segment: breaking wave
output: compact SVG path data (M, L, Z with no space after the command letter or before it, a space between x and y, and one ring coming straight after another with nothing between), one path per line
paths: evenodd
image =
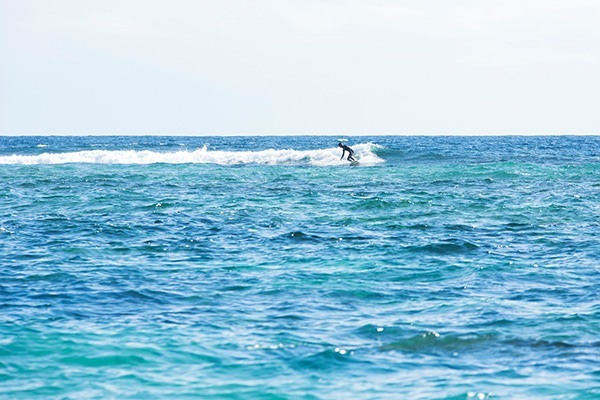
M347 160L340 160L341 150L336 147L312 150L298 150L290 149L282 150L270 149L255 151L232 151L210 150L205 146L193 151L159 152L148 150L139 151L133 150L90 150L61 153L44 153L36 155L22 155L0 156L0 164L36 165L41 164L91 163L106 164L152 164L156 163L179 164L189 163L229 165L245 164L284 165L306 165L323 166L348 165ZM355 158L359 159L361 165L369 166L384 163L383 159L377 156L376 150L382 146L371 143L363 143L352 146L355 151Z

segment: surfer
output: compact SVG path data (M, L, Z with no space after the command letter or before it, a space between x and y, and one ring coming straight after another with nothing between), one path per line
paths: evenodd
M348 153L347 160L351 162L357 162L353 157L354 151L349 146L342 144L344 143L339 142L338 147L342 148L343 150L342 155L340 159L342 160L344 157L346 151L348 151Z

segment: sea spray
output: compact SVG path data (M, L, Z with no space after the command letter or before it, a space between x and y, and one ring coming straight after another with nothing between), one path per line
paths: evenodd
M211 164L226 165L249 164L278 165L303 165L324 166L347 165L347 160L340 160L340 153L338 148L330 148L310 150L280 149L269 149L254 151L235 151L209 150L208 144L194 151L185 150L170 152L164 152L148 150L87 150L72 152L43 153L36 155L14 155L0 156L0 164L16 164L27 165L50 164L85 163L110 164L153 164L157 163L176 164ZM379 146L372 143L362 143L354 146L355 154L362 166L370 166L380 164L384 162L373 150Z

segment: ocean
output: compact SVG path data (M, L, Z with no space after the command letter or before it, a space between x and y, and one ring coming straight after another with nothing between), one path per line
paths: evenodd
M510 399L599 399L600 391L600 136L407 137L347 137L361 163L356 167L341 159L337 136L254 137L40 136L0 138L0 398L11 399Z

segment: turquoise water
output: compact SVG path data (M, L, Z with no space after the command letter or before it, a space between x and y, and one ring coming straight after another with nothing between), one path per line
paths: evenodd
M310 399L450 398L454 399L527 398L600 399L600 137L352 137L348 143L361 159L361 166L348 167L332 137L2 137L0 149L0 398L20 399L167 398Z

